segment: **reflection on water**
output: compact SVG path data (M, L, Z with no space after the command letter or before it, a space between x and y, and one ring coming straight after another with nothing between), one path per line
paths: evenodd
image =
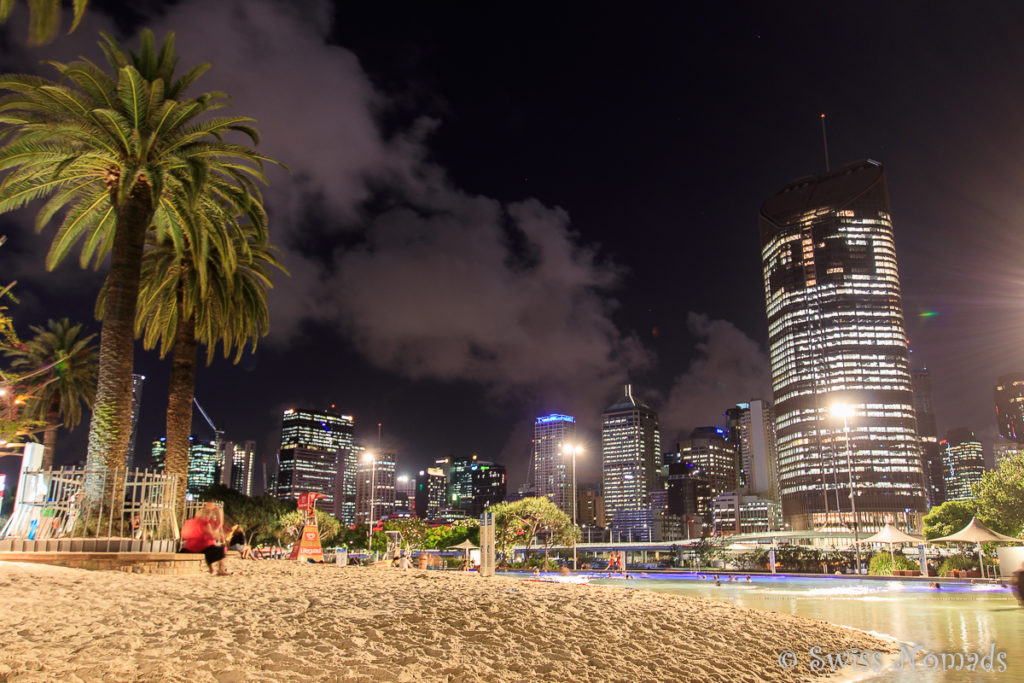
M715 587L712 575L679 574L629 580L603 578L596 573L591 583L628 586L641 589L710 597L746 607L782 612L889 635L933 653L988 653L994 642L997 651L1006 651L1007 672L1001 673L968 672L922 673L894 672L871 679L884 682L909 680L926 682L995 681L1024 681L1024 609L1019 608L1009 589L996 585L945 584L937 591L924 582L910 582L752 575L750 584L739 576L737 582L728 582L726 575L720 575L721 585Z

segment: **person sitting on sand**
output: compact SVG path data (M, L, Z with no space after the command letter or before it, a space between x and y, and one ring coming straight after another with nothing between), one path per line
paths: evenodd
M561 565L559 568L559 575L566 576L564 575L568 575L571 573L567 565Z
M716 579L715 581L715 585L717 586L721 586L721 582L720 581Z
M746 578L746 582L748 582L748 583L752 581L751 576L747 575Z
M241 559L255 559L251 547L247 544L247 540L242 527L235 523L228 534L228 549L239 552Z
M182 529L183 548L188 552L197 553L203 553L208 567L211 574L222 575L227 575L231 573L226 567L225 562L224 533L223 512L214 502L207 502L195 517L186 521Z

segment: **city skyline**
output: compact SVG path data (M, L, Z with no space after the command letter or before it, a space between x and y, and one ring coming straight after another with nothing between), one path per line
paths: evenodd
M11 42L0 56L11 70L32 70L41 59L96 54L95 30L176 29L184 58L213 62L206 85L231 91L238 111L259 118L266 148L298 171L273 177L268 199L272 231L294 276L281 279L271 303L272 338L237 368L218 360L197 374L197 397L230 439L255 439L260 457L275 453L280 411L288 407L336 404L355 416L362 443L373 443L380 422L386 447L409 457L409 474L447 454L474 454L507 465L511 489L524 481L533 416L556 412L576 415L590 451L595 453L599 415L622 382L631 380L658 411L668 444L701 424L719 424L726 407L767 394L767 327L760 300L756 214L760 201L787 181L825 170L818 115L826 111L833 165L864 157L879 159L888 169L913 364L932 370L938 431L968 424L989 448L996 432L989 396L998 376L1024 368L1024 356L1011 344L1016 200L1002 178L1014 177L1015 99L989 79L990 65L1017 62L1016 10L995 30L973 11L942 6L923 20L908 8L887 9L886 27L830 9L710 10L697 32L683 10L662 8L624 23L603 7L584 17L554 11L544 27L482 7L466 13L414 9L392 18L379 9L315 5L317 26L277 5L253 1L242 11L229 2L194 21L200 2L151 2L113 23L99 3L91 7L81 30L40 51ZM33 235L24 216L6 215L0 228L10 238L0 255L24 303L13 310L19 330L63 314L89 324L100 277L70 265L45 274L41 263L47 235ZM135 371L147 376L137 451L161 436L167 369L153 353L140 353ZM324 118L287 120L303 137L286 138L284 117L265 92L316 98ZM834 45L866 32L875 35L876 60L855 60ZM240 57L248 30L275 34L253 70ZM287 78L293 53L319 66L316 84ZM58 461L75 461L83 445L82 429L58 441ZM958 37L979 45L973 56L936 53ZM494 77L450 67L474 54ZM579 463L581 481L596 481L600 464L585 456ZM471 416L458 431L437 429L451 411ZM602 38L622 34L630 49L608 55ZM466 28L476 21L502 27L485 40ZM524 55L513 48L526 30L540 34ZM919 82L924 95L908 100L899 84ZM310 200L310 212L297 213L289 194ZM752 115L749 103L769 99L778 105ZM817 25L839 26L827 36L805 29ZM192 432L212 439L197 415ZM319 149L348 150L324 161Z

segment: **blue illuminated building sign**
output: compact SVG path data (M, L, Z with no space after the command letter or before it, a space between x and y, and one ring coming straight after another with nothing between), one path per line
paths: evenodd
M536 418L536 422L539 424L543 423L560 422L575 422L574 417L566 415L556 414L552 414L550 415Z

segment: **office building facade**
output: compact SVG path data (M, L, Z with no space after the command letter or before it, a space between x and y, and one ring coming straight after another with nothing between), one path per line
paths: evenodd
M492 462L482 461L477 461L470 466L470 473L472 493L468 512L473 516L480 516L488 507L505 500L507 492L507 476L505 467Z
M650 492L657 488L657 477L661 459L660 434L657 414L649 407L633 397L630 385L626 385L624 399L604 411L601 418L602 468L602 486L605 502L605 513L613 538L640 540L650 540L653 532L653 516L651 506Z
M439 514L441 510L447 507L446 501L447 493L447 476L441 467L431 467L419 472L416 479L416 514L422 519L430 520L439 519Z
M535 495L539 497L547 497L560 509L571 517L573 500L571 463L572 455L565 449L576 445L576 424L574 416L551 414L535 418L533 445L533 460Z
M278 459L278 470L275 483L275 496L282 499L297 500L302 493L315 492L323 494L322 509L335 510L336 483L339 476L339 461L353 444L354 422L353 416L343 415L330 410L288 409L283 414L281 444Z
M822 175L793 182L764 203L760 212L760 230L779 463L780 496L785 517L795 530L823 527L842 519L845 526L853 524L849 500L852 477L860 528L872 531L890 520L904 528L919 529L926 502L893 231L884 171L876 161L861 161Z
M738 451L734 444L728 440L726 430L718 427L701 427L692 431L689 438L678 442L678 460L693 463L708 482L713 496L724 492L736 490L739 486Z
M946 438L941 443L944 453L944 472L946 500L967 500L973 498L972 487L982 479L986 468L983 446L971 429L961 427L947 431Z
M187 476L187 495L195 497L199 496L217 481L217 471L221 456L217 440L206 441L198 440L195 435L190 436L189 457Z
M753 399L746 403L740 403L726 411L726 431L733 446L738 452L739 473L737 478L739 486L747 494L778 501L778 461L773 413L771 404L767 401L759 399Z
M946 500L944 475L943 471L944 454L938 438L937 422L933 406L931 373L926 369L914 369L911 374L914 394L914 403L924 476L926 499L928 508L939 505Z
M143 386L145 379L144 375L132 373L132 380L131 424L129 441L127 449L126 460L126 468L131 469L135 467L135 454L137 430L142 398Z
M1024 373L1009 373L999 377L993 391L995 404L997 427L1001 438L1010 441L1020 443L1024 442Z
M355 524L376 524L381 520L392 515L395 511L396 489L397 454L388 451L371 451L372 458L366 457L360 459L357 468L357 483L355 513Z

